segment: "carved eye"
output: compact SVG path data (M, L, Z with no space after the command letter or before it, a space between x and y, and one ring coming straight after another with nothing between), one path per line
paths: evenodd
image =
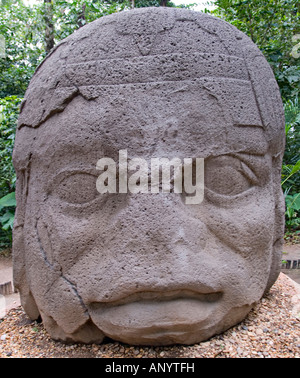
M73 204L83 204L88 203L92 201L97 197L98 193L96 189L96 181L97 177L89 173L77 172L70 174L66 176L55 185L54 191L55 195L65 202Z
M216 158L212 158L205 162L205 188L216 194L224 196L236 196L246 191L256 184L257 179L253 171L242 161L232 156L221 156Z

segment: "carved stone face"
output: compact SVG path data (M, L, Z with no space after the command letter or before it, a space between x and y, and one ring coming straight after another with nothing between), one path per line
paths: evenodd
M71 85L78 76L71 76L72 57L65 53L67 46L61 45L46 61L29 88L20 118L14 154L14 162L18 177L18 206L14 234L14 255L15 285L19 288L23 305L31 319L41 315L47 329L53 338L86 342L101 342L105 336L128 343L157 345L178 343L191 344L208 338L241 321L277 278L282 234L282 195L280 187L280 168L283 145L282 118L275 124L266 126L262 106L257 106L260 90L253 90L258 78L253 76L254 68L243 66L237 74L244 78L218 77L216 68L214 77L206 77L207 69L201 77L177 80L153 80L146 82L134 80L117 85L112 76L106 85ZM108 157L118 161L119 151L127 149L128 159L139 157L149 161L153 158L204 158L204 201L199 205L186 205L184 193L133 194L129 193L101 194L96 191L97 170L95 165L100 158ZM159 45L161 29L154 16L168 24L167 30L187 36L198 19L211 25L220 25L215 19L193 12L162 9L149 9L107 18L89 30L91 37L101 29L105 37L127 20L147 20L157 32L156 39L148 40L143 33L132 32L131 45L139 45L145 67L150 52ZM57 93L57 86L50 85L51 100L41 102L43 96L31 95L47 75L47 68L63 61L69 84ZM179 56L160 47L169 62ZM66 42L68 46L80 46L81 40L77 37ZM264 69L266 80L274 80L269 71ZM236 42L245 37L235 30ZM116 56L118 38L112 38ZM44 112L33 109L38 101ZM229 66L236 64L233 58L227 57ZM249 70L254 80L247 81ZM177 66L177 77L183 72ZM225 45L220 40L218 49ZM35 114L30 118L30 107ZM86 55L83 61L91 63ZM80 67L76 71L80 77Z

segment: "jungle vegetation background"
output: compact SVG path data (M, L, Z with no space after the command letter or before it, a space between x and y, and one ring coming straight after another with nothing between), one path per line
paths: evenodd
M0 250L11 247L13 222L15 209L15 184L16 178L12 163L12 154L19 107L30 80L37 66L58 42L86 24L102 16L136 7L161 6L176 7L170 0L77 0L39 0L30 2L21 0L0 0L0 199ZM279 85L285 109L286 123L286 147L282 170L282 186L286 201L286 239L300 240L300 232L300 106L299 99L300 77L300 6L299 0L217 0L208 2L215 7L203 10L229 22L248 35L262 51L272 68ZM177 6L177 7L193 9L195 4Z

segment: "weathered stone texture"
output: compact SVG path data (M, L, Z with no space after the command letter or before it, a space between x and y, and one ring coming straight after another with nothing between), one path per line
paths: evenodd
M157 345L178 343L189 344L202 341L242 320L253 306L272 285L279 274L284 223L284 203L280 185L281 162L284 148L284 119L280 94L271 69L261 53L248 37L226 22L197 12L168 8L145 8L107 16L85 26L60 43L38 68L27 90L20 114L13 159L17 175L17 204L13 248L15 286L19 289L23 307L32 320L40 316L52 338L75 342L101 342L105 336L128 343ZM109 157L117 161L119 151L126 149L130 158L205 158L205 184L204 201L197 205L185 205L184 194L169 193L147 194L99 194L96 189L97 172L96 163L101 157Z

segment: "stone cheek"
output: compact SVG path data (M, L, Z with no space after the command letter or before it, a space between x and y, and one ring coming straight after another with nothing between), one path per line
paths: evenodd
M38 68L27 90L20 114L13 159L17 175L17 206L13 246L15 287L19 289L23 307L32 320L41 316L47 330L54 339L85 343L100 342L107 336L126 343L147 345L188 344L199 342L225 330L243 319L278 277L284 222L284 203L280 185L280 170L284 144L284 127L282 106L277 86L271 70L256 46L234 27L218 19L197 12L168 8L145 8L104 17L84 27L60 43ZM126 190L126 181L120 176L120 151L128 157L127 169L140 160L150 169L152 159L204 159L204 196L200 203L188 205L186 199L192 194L174 190L174 176L170 181L170 193L160 181L156 193ZM119 192L98 193L96 183L100 173L96 165L100 161L113 161L116 174L116 185L122 181L123 189ZM143 176L137 172L141 167L136 166L127 176L138 178L135 188L148 176L151 185L151 171Z

